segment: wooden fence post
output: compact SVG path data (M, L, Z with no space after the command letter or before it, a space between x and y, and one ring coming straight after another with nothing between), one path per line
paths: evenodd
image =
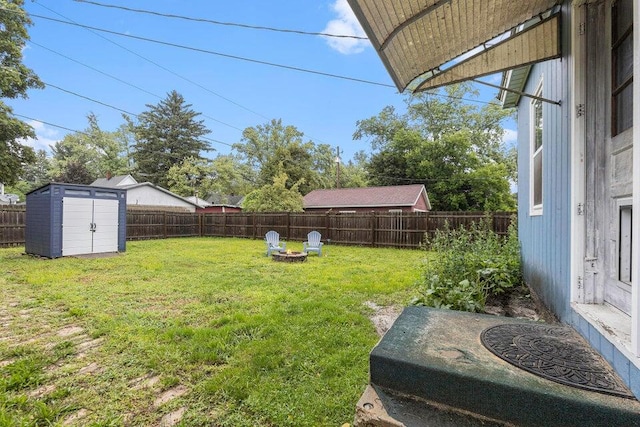
M223 232L223 237L226 237L226 213L223 213L223 226L222 224Z
M424 236L425 242L429 237L429 219L430 213L431 212L427 211L425 217Z
M376 231L377 213L373 210L371 217L371 231L372 235L371 240L371 247L375 246L376 241L375 234L376 236Z
M329 235L330 227L330 220L329 213L326 213L325 216L325 239L331 239L332 236Z
M252 234L252 238L255 239L256 239L257 233L256 214L254 212L252 215L252 230L253 228Z
M166 240L167 237L167 213L165 210L163 213L163 235Z
M286 215L287 220L286 223L287 226L286 239L290 239L290 212L287 212Z

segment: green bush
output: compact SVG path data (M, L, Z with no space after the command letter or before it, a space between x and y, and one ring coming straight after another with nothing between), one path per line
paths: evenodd
M436 232L432 238L427 240L427 249L437 254L427 261L420 293L411 303L415 305L421 305L465 311L478 312L483 311L487 298L491 295L498 295L513 287L522 284L520 257L520 249L515 221L511 224L506 237L499 236L493 232L491 224L489 217L475 223L468 229L451 229L447 226L444 230Z

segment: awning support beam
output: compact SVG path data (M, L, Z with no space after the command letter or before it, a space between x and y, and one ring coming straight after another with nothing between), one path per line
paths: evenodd
M427 15L444 4L452 2L449 0L440 0L435 3L417 14L411 17L403 22L395 28L393 30L381 44L379 51L383 51L389 42L400 32L407 26L416 21Z
M475 79L470 79L474 82L477 83L509 92L514 93L518 95L530 98L559 106L561 106L561 101L557 101L551 100L546 98L533 95L520 91L512 89L498 85L496 85Z

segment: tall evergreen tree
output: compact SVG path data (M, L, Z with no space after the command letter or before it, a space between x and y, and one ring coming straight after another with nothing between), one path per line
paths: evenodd
M179 164L189 157L202 160L201 152L213 150L209 144L201 138L210 132L204 125L202 120L196 120L200 114L191 109L191 104L186 104L183 96L174 90L156 105L146 105L149 109L138 116L139 122L134 128L136 141L133 147L133 156L137 169L136 173L144 179L160 186L167 188L169 184L167 174L171 167Z
M36 158L33 149L20 143L21 138L36 137L33 129L27 124L14 117L12 109L1 100L5 99L26 98L28 88L40 88L45 87L33 71L22 64L22 52L29 37L26 28L31 25L31 21L23 9L24 0L0 0L0 182L7 184L15 183L25 165L35 162Z

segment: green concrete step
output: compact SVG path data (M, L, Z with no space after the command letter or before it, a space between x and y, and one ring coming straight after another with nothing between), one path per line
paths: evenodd
M399 400L406 399L402 411L407 418L414 420L414 424L404 422L368 423L363 421L359 425L383 426L402 425L430 426L438 423L420 423L420 415L411 416L419 407L443 408L478 417L478 425L509 424L519 426L569 427L576 426L640 426L640 402L634 399L619 397L564 385L535 375L506 362L486 349L480 341L481 332L489 327L509 323L537 324L526 320L419 307L407 307L370 354L370 383L379 395L376 402L367 404L366 400L359 403L361 412L388 401L386 409L393 408ZM584 348L576 347L575 351L588 351L588 344L582 340Z

